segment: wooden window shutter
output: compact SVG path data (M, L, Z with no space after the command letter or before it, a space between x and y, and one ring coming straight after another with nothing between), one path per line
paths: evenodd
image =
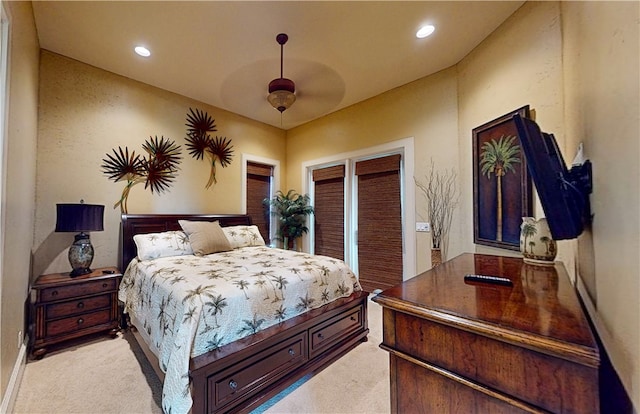
M247 213L251 218L253 224L257 226L267 245L270 243L270 226L269 207L263 204L263 200L270 197L271 179L273 175L273 166L257 163L247 162L246 193L246 201Z
M314 194L315 249L314 254L324 255L344 260L344 212L345 168L343 164L314 170L312 174L315 189Z
M403 260L401 202L400 155L392 155L384 157L357 162L355 168L355 172L358 178L358 275L364 290L371 292L376 289L385 289L402 282L403 268Z

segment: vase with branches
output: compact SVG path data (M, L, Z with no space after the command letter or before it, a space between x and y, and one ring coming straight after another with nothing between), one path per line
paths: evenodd
M277 240L282 241L284 249L289 249L293 247L294 242L304 234L308 233L307 221L307 217L314 213L314 208L309 205L310 199L309 194L302 195L293 190L289 190L286 194L279 190L272 199L266 198L263 203L271 207L271 213L277 216L278 223Z
M448 242L448 236L452 223L453 213L458 204L460 195L456 183L457 175L454 169L449 170L442 172L436 171L432 160L429 172L425 176L423 181L415 179L416 186L420 191L426 202L426 208L428 220L431 224L432 262L432 267L438 266L446 255L446 250Z
M169 188L175 179L181 157L181 149L173 140L162 137L159 140L157 136L148 139L142 147L147 152L146 156L136 154L133 150L130 155L128 148L118 147L118 151L113 149L113 155L108 153L101 166L103 173L115 182L126 181L120 200L114 204L114 208L120 207L121 213L128 213L127 201L131 188L137 184L142 183L153 192L161 193Z

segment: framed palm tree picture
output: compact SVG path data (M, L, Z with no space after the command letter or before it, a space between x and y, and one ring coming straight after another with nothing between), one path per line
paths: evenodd
M530 117L529 105L527 105L473 129L474 238L474 243L513 250L519 250L520 225L523 217L532 216L532 187L531 180L513 119L513 115L517 113L524 117Z

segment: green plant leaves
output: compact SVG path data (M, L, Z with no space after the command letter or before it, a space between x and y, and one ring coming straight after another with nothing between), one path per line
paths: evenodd
M314 208L309 205L310 199L309 194L301 195L293 190L289 190L286 194L281 191L276 192L275 196L271 199L265 199L263 204L268 204L272 206L272 213L277 215L279 224L278 229L278 235L280 240L289 239L296 239L309 231L306 225L306 220L308 216L314 213Z

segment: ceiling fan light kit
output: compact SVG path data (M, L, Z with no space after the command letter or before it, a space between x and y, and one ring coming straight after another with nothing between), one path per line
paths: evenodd
M295 90L295 83L291 80L283 77L283 49L284 45L288 40L288 35L281 33L276 36L276 40L281 47L281 65L280 78L275 79L270 82L268 88L269 94L267 99L271 105L281 113L290 107L296 101Z

